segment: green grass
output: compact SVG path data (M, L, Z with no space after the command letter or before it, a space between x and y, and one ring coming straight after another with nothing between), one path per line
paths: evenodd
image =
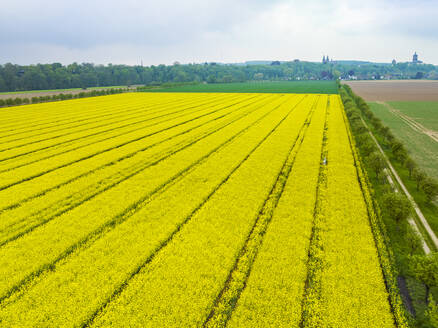
M273 82L268 81L266 82L253 82L231 83L198 84L192 85L186 85L171 87L154 88L154 89L145 90L145 92L223 92L230 93L234 92L249 93L311 93L334 94L338 94L337 86L334 81L287 81Z
M399 224L389 217L386 211L382 210L382 217L390 242L390 247L393 251L395 258L395 265L399 275L405 277L412 303L416 313L415 322L412 327L430 328L425 322L425 312L427 309L427 305L425 301L426 289L423 284L412 276L409 264L409 255L415 254L420 255L424 253L421 247L413 252L406 240L406 235L407 231L410 227L408 221L403 221ZM433 206L425 203L424 196L417 192L415 183L409 179L407 170L396 163L390 152L389 147L385 146L384 142L377 132L373 129L373 133L390 159L404 183L418 203L421 203L420 207L430 223L434 222L434 232L438 227L438 215L436 207L433 210ZM383 207L381 202L384 194L390 189L389 185L384 178L385 183L382 184L382 176L378 179L371 167L363 165L364 169L366 170L374 192L374 196L382 209ZM431 290L434 297L438 297L438 290ZM367 122L368 126L372 129L372 126L368 120L364 118ZM428 217L432 217L431 221ZM359 145L359 152L361 150Z
M20 91L8 92L0 92L0 95L8 95L19 94L32 93L51 92L55 92L72 91L83 90L84 92L86 91L100 89L105 89L122 88L126 88L126 86L103 86L99 87L89 87L86 89L79 88L61 89L41 90Z
M382 120L383 124L389 127L396 138L403 142L410 154L417 163L423 169L432 177L438 180L438 143L425 134L413 130L408 124L392 113L383 105L375 103L369 103L371 109L376 116ZM437 118L438 116L438 110L437 112Z
M433 231L438 235L438 208L432 203L427 202L424 193L417 191L415 181L409 178L409 171L396 160L393 156L389 146L385 144L380 135L373 129L373 134L374 134L400 177L408 190L417 203L427 220ZM403 142L408 149L414 155L410 148L415 147L422 147L421 143L421 139L418 139L418 135L422 135L414 131L405 125L398 128L399 122L406 124L389 112L384 105L370 104L371 110L383 121L385 125L389 126L392 132L397 138ZM436 166L438 155L438 147L435 154L435 162L426 163L431 167ZM429 141L434 142L428 136L423 136ZM366 120L369 127L373 128L369 121ZM395 126L397 126L398 130L394 129L394 122L396 122ZM376 107L378 106L382 106L384 108ZM387 122L393 123L393 125L391 125ZM421 165L419 160L417 163ZM421 155L421 150L419 154Z
M438 131L438 102L425 102L388 102L392 107L397 109L414 119L425 127L433 130Z

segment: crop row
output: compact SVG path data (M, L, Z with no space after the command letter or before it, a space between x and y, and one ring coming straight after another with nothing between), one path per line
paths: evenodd
M53 150L72 145L85 141L85 145L97 143L115 137L122 137L131 133L138 132L145 128L173 120L178 121L182 117L196 113L202 113L209 109L210 102L197 105L188 105L182 106L176 110L169 110L156 116L154 112L147 115L139 115L137 119L127 118L128 122L121 120L120 124L115 123L112 127L108 128L106 126L101 130L92 128L91 133L86 129L81 133L72 136L68 136L62 140L55 138L46 137L42 142L36 141L34 142L24 143L17 147L5 148L1 154L0 162L13 162L26 156L27 157ZM221 106L222 102L217 102L215 109ZM91 143L86 139L93 139ZM99 139L101 134L105 137ZM77 147L72 150L78 149L83 147Z
M133 142L129 142L113 151L106 152L92 157L79 163L74 163L70 166L58 171L46 175L32 181L28 181L10 189L2 193L7 193L8 197L2 202L2 210L15 207L31 199L35 196L39 196L54 189L58 189L64 185L73 182L75 179L82 178L99 169L114 165L124 160L141 154L150 148L164 142L167 142L177 137L184 138L184 134L202 126L214 122L218 118L224 117L221 115L212 117L206 116L200 119L185 123L165 130L143 139L138 140ZM260 106L256 103L249 103L243 102L238 106L230 106L230 111L225 113L231 113L235 110L257 104L252 110L257 110Z
M242 291L244 289L253 264L273 216L275 210L282 194L290 173L293 167L298 153L300 152L302 144L318 103L319 97L315 97L306 121L301 128L294 143L294 147L289 152L288 157L282 168L272 189L264 204L260 211L250 234L247 238L243 248L239 251L239 255L233 268L230 272L224 287L221 291L207 320L204 326L209 327L224 327L229 319L235 304L239 298ZM315 111L318 117L321 106Z
M368 218L367 210L359 182L343 116L343 111L336 97L331 97L327 129L327 167L323 170L324 176L318 188L321 200L315 220L309 253L309 273L303 306L303 327L394 327L394 320L389 303L377 252Z
M105 233L103 237L89 247L72 254L64 260L58 262L54 269L54 275L51 271L47 271L47 281L55 282L62 277L69 278L63 272L74 272L74 270L88 270L86 275L72 274L85 283L90 285L77 293L77 297L81 297L82 293L100 293L101 297L96 297L94 302L101 302L105 297L109 297L117 283L123 283L123 279L129 277L131 271L139 261L156 247L173 230L184 220L183 214L202 203L205 196L220 181L227 178L229 171L232 167L248 157L247 153L264 140L269 132L283 119L287 109L283 106L264 119L259 122L227 146L212 154L192 171L187 173L183 179L176 182L164 192L159 194L142 206L124 214L131 217L115 229ZM51 312L54 306L59 309L60 315L57 320L62 320L63 315L70 315L77 320L83 320L95 310L96 303L90 304L90 294L87 294L82 303L84 307L79 306L60 308L60 302L49 303L48 299L40 305L43 307L52 304ZM18 293L5 303L6 307L2 314L2 320L17 320L17 312L13 310L9 311L8 305L9 301L13 309L15 303L23 305L25 301L37 296L41 297L39 290L35 293L26 290L24 294ZM198 147L194 144L184 157L202 156L205 151L205 147L222 139L217 136ZM55 291L62 286L58 286L55 290L42 287L48 292L46 297L61 298L65 295L65 290L61 288L59 294ZM148 181L137 177L135 181L143 189ZM291 104L285 100L267 106L266 110L277 107L283 103ZM69 290L78 284L67 279L65 287ZM68 224L64 219L60 224L65 236ZM200 188L193 188L196 192L191 193L183 192L198 184ZM240 122L234 129L247 126L249 122ZM43 283L46 279L44 274L34 281ZM180 197L180 201L166 197L169 193L175 197ZM38 312L31 311L27 313L38 318ZM161 167L161 175L166 173L168 167ZM175 210L168 206L170 200L176 206ZM89 256L100 258L100 262L95 260L90 260ZM125 194L132 196L136 194L131 190ZM77 299L72 296L71 302L78 304ZM179 164L184 159L180 157L174 164ZM99 277L98 273L110 275ZM76 259L84 264L77 265ZM181 197L189 197L185 201ZM97 279L90 280L90 276ZM145 221L144 217L151 218ZM92 262L98 266L90 265ZM109 193L117 187L105 193ZM167 215L164 211L170 211ZM110 283L113 279L115 284Z
M273 216L265 235L243 292L238 300L227 326L232 327L298 327L301 319L301 304L307 272L306 265L313 221L319 170L320 166L324 125L326 116L326 109L327 97L323 96L320 100L301 147L298 153L278 204L274 211Z
M246 119L251 119L251 112L256 111L263 107L263 103L239 113L244 106L231 106L231 111L216 117L186 126L177 134L173 134L166 138L162 138L153 144L148 144L139 151L127 155L112 162L106 162L103 166L93 171L89 171L83 176L79 178L75 177L68 184L62 183L50 192L43 193L45 197L41 197L41 191L34 197L9 208L0 214L1 221L0 228L0 245L12 236L20 234L29 227L33 227L41 222L45 222L75 207L118 184L138 174L149 167L154 165L179 151L183 150L205 137L210 135L249 115ZM228 116L232 114L230 118L223 120L223 118Z
M123 107L119 105L114 108L110 106L105 106L106 108L110 107L108 113L90 117L82 118L73 117L65 123L54 122L48 126L36 127L28 126L23 130L15 129L13 133L4 133L0 134L0 145L8 145L5 147L10 148L20 146L20 144L14 146L13 142L25 140L24 145L33 142L44 141L45 139L58 138L67 135L71 135L76 132L90 130L100 126L107 126L116 121L126 121L133 117L138 117L168 111L176 106L182 106L187 102L178 102L173 106L167 103L163 103L158 101L156 103L150 102L145 106L138 98L132 101L126 101Z
M194 100L194 97L166 97L166 100L156 97L155 98L147 97L143 98L133 94L115 95L101 99L93 98L68 101L56 103L48 103L14 108L9 111L2 112L2 117L1 121L2 125L0 132L3 136L5 132L19 132L23 129L29 130L55 126L79 121L83 119L95 119L102 115L113 114L126 108L126 103L137 102L144 105L147 100L147 106L158 104L164 105L166 104L171 105L177 102ZM24 117L29 118L25 122L21 119ZM7 119L8 115L12 118Z
M311 98L291 114L291 104L284 104L290 113L278 122L264 141L251 155L206 202L191 218L162 250L130 280L128 286L93 320L93 325L104 326L125 324L133 326L142 323L148 326L156 326L163 322L169 327L200 326L206 319L213 305L214 300L220 292L235 261L252 228L265 201L273 187L303 124L310 110Z
M201 113L188 114L184 119L179 118L158 124L151 124L128 135L111 138L107 138L105 141L94 143L71 153L69 152L56 157L41 161L25 166L19 168L11 173L7 171L0 175L3 184L0 188L0 191L8 189L8 194L11 194L10 188L15 186L23 182L32 183L36 183L42 179L34 180L37 178L47 179L54 174L59 175L63 171L67 171L71 174L79 167L84 166L89 162L103 157L112 156L118 156L120 152L128 149L131 147L141 145L153 139L154 135L159 138L163 133L170 132L188 123L213 115L217 112L224 110L224 105L218 108L210 109L206 109Z
M252 118L248 120L241 120L214 134L201 140L190 147L171 156L137 175L134 179L129 179L108 190L87 202L55 218L46 224L16 240L7 244L0 249L1 261L10 264L1 266L1 288L2 295L34 273L45 269L46 266L60 258L64 257L64 253L94 231L99 231L109 223L117 220L127 209L137 207L137 204L144 202L158 190L179 176L185 171L220 149L232 139L245 136L245 131L254 131L253 124L260 126L266 124L267 120L273 120L277 117L281 117L282 113L275 110L271 115L266 116L260 120ZM280 99L267 105L265 110L269 112L281 103ZM12 266L10 262L11 257L15 259Z

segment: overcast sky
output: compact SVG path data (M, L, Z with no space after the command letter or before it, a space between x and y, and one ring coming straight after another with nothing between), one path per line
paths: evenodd
M19 64L89 62L100 64L140 64L141 59L145 65L170 64L176 61L183 63L212 61L225 62L241 62L249 60L291 60L296 58L311 61L319 61L324 54L334 59L350 59L389 62L394 58L398 61L411 60L414 51L419 52L419 59L429 63L438 64L438 1L434 0L335 0L286 0L122 0L78 0L74 1L58 0L3 0L0 7L0 63L10 62Z

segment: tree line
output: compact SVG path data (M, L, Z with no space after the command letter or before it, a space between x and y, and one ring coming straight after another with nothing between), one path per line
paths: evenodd
M63 65L59 63L30 65L25 66L8 63L0 66L0 92L36 90L80 88L105 86L150 85L159 85L163 83L200 82L215 83L240 82L256 80L296 80L300 79L309 80L329 80L341 78L379 79L384 78L423 78L438 79L438 67L433 65L403 63L393 64L379 64L355 62L342 62L318 63L295 60L288 62L281 62L275 61L268 64L221 64L217 63L187 64L182 65L176 62L172 65L147 66L107 65L96 65L89 63Z
M384 170L386 166L385 160L377 148L360 116L364 116L368 120L383 146L389 149L393 158L405 169L409 171L409 178L416 182L418 193L422 193L428 202L432 202L438 195L438 182L426 175L409 155L403 143L396 139L388 127L384 126L381 120L374 116L367 103L360 97L354 94L349 86L341 85L340 93L348 119L364 164L372 171L375 190L381 190L378 196L374 198L390 222L386 230L390 232L391 240L388 245L395 252L395 261L392 265L397 266L399 278L406 276L423 284L425 288L425 292L420 303L426 302L421 312L415 303L412 315L416 318L416 327L438 327L438 306L431 290L438 291L438 253L434 252L426 256L422 251L422 240L418 233L411 227L407 220L410 216L415 215L411 204L407 198L399 192L394 192L385 179ZM412 285L409 291L411 297L416 298L422 293L419 288ZM395 229L391 229L391 223L395 225Z

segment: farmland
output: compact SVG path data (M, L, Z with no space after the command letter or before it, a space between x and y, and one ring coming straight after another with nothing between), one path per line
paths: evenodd
M345 83L351 87L353 91L367 101L428 101L438 101L438 81L434 80L383 80L377 81L368 80L364 81L346 81Z
M385 284L379 232L372 223L373 212L368 203L369 195L338 95L318 94L222 93L206 93L132 93L8 108L0 111L0 321L1 327L65 326L106 327L114 326L171 327L396 327L403 327Z
M337 94L338 92L336 83L333 81L261 81L259 82L224 83L195 84L170 87L161 87L153 88L144 91L153 92L216 92L259 93L308 93Z
M395 136L405 144L408 150L421 167L431 176L438 179L438 166L435 164L438 163L438 102L378 102L370 104L370 108L377 117L381 119L384 124L390 127Z

